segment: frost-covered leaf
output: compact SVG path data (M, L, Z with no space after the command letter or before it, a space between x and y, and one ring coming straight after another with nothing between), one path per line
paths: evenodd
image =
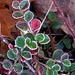
M65 38L64 37L63 42L66 47L66 48L70 49L71 47L71 40L69 38Z
M1 67L1 73L8 74L9 72L9 70L4 69L6 68Z
M24 47L25 43L25 38L21 36L18 36L15 41L15 45L20 48Z
M34 14L30 11L26 11L28 12L25 12L24 16L24 20L28 22L31 22L34 17Z
M12 16L14 19L18 19L23 17L23 15L20 11L17 11L13 12Z
M56 64L52 66L53 70L58 71L60 71L61 68L60 65Z
M63 66L62 62L57 62L58 65L60 65L61 69L60 71L63 72L64 70L64 64Z
M41 64L38 68L38 73L42 74L44 71L43 65L42 67Z
M10 70L12 66L12 64L10 60L6 59L7 60L4 60L2 64L3 68L7 69L5 70Z
M57 22L53 22L51 25L52 28L56 29L60 28L62 24L60 22L56 21Z
M53 73L54 71L54 75L58 75L58 72L54 70Z
M19 63L16 63L14 66L14 70L17 74L21 74L23 70L23 65Z
M52 11L50 11L48 15L48 19L52 21L56 18L55 13Z
M28 45L27 43L27 47L32 50L36 50L37 48L37 42L33 41L31 41Z
M53 70L49 69L47 70L46 71L46 75L54 75L54 74Z
M33 55L35 55L39 52L39 48L37 46L37 49L33 50L30 49L30 53Z
M22 53L23 59L24 57L27 61L28 60L32 59L32 56L30 52L28 51L23 51Z
M45 38L42 42L39 43L42 44L48 44L50 41L50 39L48 35L46 34L44 34Z
M41 21L37 19L33 19L31 25L31 27L34 33L36 31L40 28L41 25Z
M13 53L13 50L8 50L7 55L8 58L12 60L13 60L17 58L17 55Z
M64 53L61 57L61 60L68 59L69 59L69 57L68 53Z
M13 1L12 3L12 7L15 9L19 9L19 1Z
M40 42L44 41L45 38L44 34L40 33L35 36L35 40L38 40Z
M67 67L65 66L64 72L65 71L66 72L70 71L71 72L75 70L75 63L72 63L71 66Z
M10 43L9 42L8 47L9 49L13 49L13 45Z
M30 4L29 0L24 0L20 2L20 9L23 11L27 10L28 8L29 10Z
M51 67L56 63L52 60L48 60L46 64L47 64L47 66Z
M22 31L28 31L29 28L27 23L23 21L18 21L16 25L17 28Z
M31 41L34 41L35 40L33 34L29 33L28 33L27 34L26 33L24 37L26 40L27 37L31 39Z
M71 66L71 62L67 59L66 58L63 62L63 65L68 67Z
M63 55L63 50L59 49L55 50L53 54L53 58L56 59L60 60L62 55Z
M17 75L17 74L13 69L12 72L8 75Z

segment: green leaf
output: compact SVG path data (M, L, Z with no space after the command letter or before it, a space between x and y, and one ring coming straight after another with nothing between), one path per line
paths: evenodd
M17 74L21 74L23 70L23 65L19 63L16 63L14 66L14 70Z
M62 24L60 22L56 21L57 22L53 22L51 25L52 28L56 29L60 28Z
M62 62L57 62L58 66L59 64L61 68L60 72L63 72L64 70L64 64L63 66Z
M72 43L72 46L74 50L75 48L75 43Z
M19 1L13 1L12 3L12 7L15 9L19 9Z
M44 44L45 49L46 48L50 47L50 42L46 44Z
M70 67L69 68L70 73L71 72L75 70L75 63L72 63Z
M10 60L6 59L7 60L4 60L2 64L3 68L7 69L5 70L10 70L12 68L12 64Z
M25 70L20 74L23 75L30 75L30 71L29 70Z
M12 49L12 51L14 54L18 54L18 49L16 48L14 49Z
M45 23L41 26L44 28L48 28L48 24L45 24Z
M66 48L70 49L71 47L71 40L69 38L65 38L64 37L63 42L66 47Z
M17 57L17 55L13 53L13 51L12 50L8 50L7 55L8 58L12 60L16 59Z
M48 15L48 19L52 21L56 18L55 13L52 11L50 11Z
M37 48L37 42L33 41L31 41L28 45L27 43L27 47L32 50L36 50Z
M68 67L71 66L71 62L67 59L66 58L63 62L63 65Z
M28 22L29 22L34 18L34 14L30 11L26 11L28 12L25 12L24 16L24 20Z
M15 45L20 48L24 47L25 45L25 38L21 36L18 36L15 41Z
M60 71L61 68L60 65L56 64L52 66L53 70L58 71Z
M17 11L13 12L12 16L14 19L18 19L23 17L23 15L20 11Z
M54 75L58 75L58 72L54 70L53 73L54 71Z
M24 57L27 61L28 60L32 59L32 56L30 52L28 51L23 51L22 53L23 59Z
M69 59L69 57L68 53L65 53L61 56L61 60Z
M44 56L44 52L41 50L39 50L39 54L43 56Z
M35 40L38 40L40 42L44 41L45 38L44 34L40 33L35 36Z
M71 73L71 75L75 75L75 71Z
M65 65L65 70L63 71L67 72L70 71L71 72L75 70L75 63L72 63L70 67L66 67Z
M30 4L29 0L24 0L20 2L20 10L21 8L23 12L24 11L28 9L29 9L30 5Z
M53 54L53 58L56 59L60 60L60 59L63 54L63 50L59 49L55 50Z
M48 44L50 41L50 39L48 35L46 34L44 34L45 38L42 42L38 42L41 44Z
M24 37L26 40L27 37L31 39L31 41L34 41L35 40L33 34L29 33L28 33L27 34L26 33Z
M16 27L20 30L24 32L24 31L28 31L29 28L26 22L22 21L18 21L16 25Z
M27 37L25 41L26 44L29 44L31 42L30 38Z
M52 68L52 66L56 63L52 60L48 60L46 64L47 64L47 66Z
M57 49L63 49L64 47L64 46L63 42L60 42L57 47Z
M49 69L47 70L46 71L46 75L54 75L54 74L53 70Z

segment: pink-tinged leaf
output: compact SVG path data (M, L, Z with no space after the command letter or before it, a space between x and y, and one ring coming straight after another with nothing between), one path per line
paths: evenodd
M9 49L13 49L13 45L9 43L8 45Z
M38 48L34 50L31 50L30 48L30 52L32 55L36 55L39 51L39 48Z
M23 62L27 60L26 59L22 57L21 61Z
M10 70L6 70L6 69L2 67L1 69L1 73L7 74L9 71Z
M40 65L38 68L38 73L41 74L45 71L44 70L43 66Z
M11 71L10 75L17 75L17 74L13 69L12 72Z
M33 19L35 20L32 20L31 27L34 33L36 31L40 28L41 24L41 21L37 19Z

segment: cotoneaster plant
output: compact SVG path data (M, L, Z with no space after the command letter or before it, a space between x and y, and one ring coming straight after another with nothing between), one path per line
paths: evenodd
M16 75L58 75L59 70L60 72L67 71L65 72L69 71L68 72L70 71L71 72L75 70L75 64L71 64L71 62L70 62L68 53L64 53L63 50L59 49L55 50L53 54L52 58L46 61L46 64L40 63L36 57L38 53L43 53L43 51L39 49L41 49L42 48L38 45L40 44L41 45L45 45L49 43L50 43L50 38L47 34L39 33L37 34L36 32L40 29L41 25L41 21L38 19L34 19L34 13L29 10L30 4L29 0L20 0L20 2L18 1L14 1L12 2L12 6L14 9L18 9L18 11L13 12L12 17L15 19L23 18L25 20L23 21L18 21L16 24L16 26L20 31L25 32L25 31L27 32L24 37L20 36L17 37L15 41L15 47L4 38L2 36L3 41L7 44L9 49L7 53L7 57L10 59L5 59L2 64L2 69L1 67L2 73L4 73L8 75L13 75L11 74ZM50 12L48 16L48 18L52 21L56 18L53 16L49 17L52 14L56 15L52 12ZM57 22L56 22L59 27L56 27L56 29L60 27L59 23ZM35 65L37 67L34 67L34 64L36 64L37 61L37 65ZM54 26L54 24L51 25ZM23 12L26 11L25 13Z

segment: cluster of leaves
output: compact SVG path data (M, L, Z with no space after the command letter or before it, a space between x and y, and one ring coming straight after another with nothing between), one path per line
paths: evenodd
M20 74L21 75L28 75L30 74L30 70L29 69L27 70L23 70L24 67L22 63L18 63L18 62L14 64L14 68L11 61L10 60L14 61L15 60L20 56L21 57L21 61L26 63L27 64L29 68L33 70L34 73L33 67L32 69L30 66L30 64L26 61L29 60L31 61L32 59L32 55L36 55L39 52L40 48L38 45L38 43L44 45L48 44L50 41L50 39L48 35L46 34L40 33L35 35L35 36L31 33L26 33L24 37L20 36L17 37L15 41L15 44L16 48L15 48L10 44L8 44L8 46L10 50L8 50L7 55L7 56L9 59L4 60L2 65L2 67L3 65L2 70L5 70L4 74L5 73L6 75L9 71L10 75L13 73L14 73L14 75ZM30 11L27 9L29 9L30 5L30 4L29 0L21 0L23 1L18 2L20 1L14 1L12 2L12 6L14 9L18 9L21 11L17 11L13 12L12 17L15 19L24 18L25 21L21 21L17 22L16 27L23 32L26 31L31 31L31 29L33 33L37 31L41 26L41 21L37 19L32 19L34 18L34 14ZM37 74L42 75L58 75L58 71L62 71L61 72L63 71L68 72L66 71L71 71L71 72L75 70L75 68L74 70L75 64L71 64L70 60L69 62L69 57L68 53L64 53L63 50L59 49L57 50L55 50L53 54L53 59L47 61L46 63L47 67L44 66L43 68L43 66L38 64L36 67L36 70ZM60 28L61 27L61 23L57 21L55 22L53 22L51 26L56 29ZM52 22L55 18L55 16L54 12L50 12L48 15L48 17ZM10 70L12 69L12 68L13 67L12 73ZM25 12L23 15L23 11L25 11L27 12ZM64 44L66 44L64 40L63 39ZM33 73L32 73L33 75L35 74ZM29 11L27 11L25 10L28 10Z

